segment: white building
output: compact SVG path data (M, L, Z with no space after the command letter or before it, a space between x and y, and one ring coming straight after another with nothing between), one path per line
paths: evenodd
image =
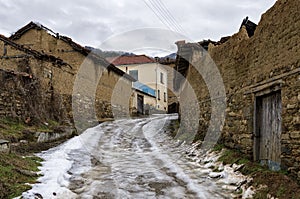
M127 73L133 77L139 82L148 86L153 89L154 89L155 93L153 93L156 97L155 104L149 104L152 106L161 111L167 112L168 106L168 101L167 84L168 80L167 71L164 66L157 62L153 59L144 55L135 55L133 56L121 56L113 58L108 58L108 60L121 70ZM133 87L136 88L138 83L133 83ZM146 89L142 91L147 92ZM151 92L150 90L150 94L152 94Z

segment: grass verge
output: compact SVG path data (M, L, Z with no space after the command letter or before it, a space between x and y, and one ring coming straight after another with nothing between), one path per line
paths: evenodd
M29 157L22 157L17 155L13 153L9 154L4 154L0 153L1 158L0 159L0 198L13 198L19 196L23 192L30 189L30 185L25 183L35 183L38 176L37 176L35 172L38 171L38 167L40 164L41 159L37 157L33 156Z
M17 142L21 140L25 140L32 141L34 138L34 133L37 132L51 132L54 127L59 125L58 124L58 123L54 121L48 121L48 123L36 125L28 125L24 123L24 122L9 118L0 118L0 139L5 139L10 141L11 142Z
M242 164L244 165L240 170L241 173L245 175L250 176L253 178L251 185L258 188L255 195L254 194L254 199L261 199L272 198L269 196L275 197L279 199L300 199L300 187L297 181L291 177L287 171L272 171L256 162L251 161L249 157L239 151L225 148L223 145L216 145L214 148L215 151L221 151L221 149L226 149L222 153L221 157L218 159L225 164Z
M62 143L66 139L63 139L56 141L41 143L37 143L35 133L38 132L51 132L59 124L54 121L48 121L47 123L36 125L28 125L21 121L16 120L8 118L0 118L0 139L10 140L11 144L11 153L8 154L0 152L0 198L13 198L21 195L25 191L26 191L32 187L28 184L34 184L39 176L35 173L38 171L38 166L40 166L41 159L32 154L43 151ZM19 142L23 140L26 142Z

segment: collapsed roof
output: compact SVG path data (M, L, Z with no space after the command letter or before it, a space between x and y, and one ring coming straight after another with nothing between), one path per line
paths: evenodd
M241 26L245 26L246 29L249 37L252 37L253 36L257 26L258 25L254 23L248 19L248 15L242 22L240 29L243 27Z

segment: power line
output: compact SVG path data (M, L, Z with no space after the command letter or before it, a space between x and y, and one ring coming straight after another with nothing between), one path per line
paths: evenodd
M168 17L168 15L167 17L162 9L161 11L161 8L154 2L156 1L148 0L150 3L160 16L162 16L166 23L168 23L168 24L172 29L173 30L177 32L179 32L180 31L176 25L177 24L175 24L171 22L170 21Z
M176 19L171 13L165 5L161 0L153 0L156 1L161 8L168 17L170 20L171 18L171 22L177 26L180 31L178 32L185 33L186 33L184 29L182 27L178 22Z
M184 30L166 7L160 0L160 2L153 0L144 0L144 2L152 11L158 17L160 21L170 29L176 32L183 34L185 33L186 34L185 30Z
M172 27L171 27L166 23L165 22L161 17L160 15L155 12L155 10L151 7L152 6L148 4L146 0L144 0L144 4L145 3L147 7L149 7L152 11L159 19L162 23L170 29L172 30Z

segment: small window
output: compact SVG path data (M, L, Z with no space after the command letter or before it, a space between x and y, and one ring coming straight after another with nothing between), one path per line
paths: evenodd
M166 95L166 92L164 92L164 102L168 101L167 100L166 97L167 99Z
M129 70L129 75L131 76L136 80L138 80L138 70Z
M157 97L159 101L160 99L160 90L157 91Z
M162 73L160 73L160 81L163 85L164 83L164 74Z

